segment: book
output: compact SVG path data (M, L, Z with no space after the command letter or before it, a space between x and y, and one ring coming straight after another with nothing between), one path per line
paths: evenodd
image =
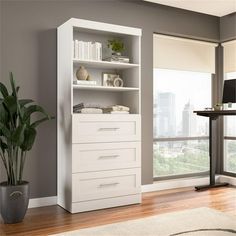
M114 62L129 63L130 61L130 59L128 57L124 56L119 56L113 55L110 57L102 59L105 61Z
M79 42L80 41L76 40L74 42L74 56L77 60L79 57Z
M99 42L90 42L92 41L87 42L79 40L74 40L73 43L73 47L74 57L75 59L84 60L94 60L101 61L102 59L102 44Z

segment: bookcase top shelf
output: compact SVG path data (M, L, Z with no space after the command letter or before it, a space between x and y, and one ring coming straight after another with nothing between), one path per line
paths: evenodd
M80 85L73 85L74 90L75 89L82 90L89 90L106 91L112 91L116 92L129 91L139 91L139 88L129 87L116 87L96 86Z
M141 65L137 64L127 63L114 62L104 61L86 60L73 59L74 66L75 65L80 65L84 66L88 68L94 68L111 69L126 69L138 67Z
M79 30L85 32L87 32L96 31L100 33L119 34L127 35L138 36L140 37L142 34L142 29L138 28L123 26L119 25L93 21L81 19L72 18L70 19L58 28L65 26L71 26L75 29L73 30Z

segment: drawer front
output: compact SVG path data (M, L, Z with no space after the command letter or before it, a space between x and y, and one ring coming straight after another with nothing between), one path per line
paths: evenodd
M140 115L84 115L78 114L80 115L73 115L72 128L72 143L105 142L128 141L140 141L141 137L140 122Z
M72 144L72 172L75 173L79 172L96 171L117 169L128 168L141 167L141 142L128 142L124 143L112 143L90 144Z
M82 173L72 174L72 202L87 201L97 199L101 199L121 196L128 195L136 194L140 193L141 189L141 177L140 168L131 169L108 171L98 172Z

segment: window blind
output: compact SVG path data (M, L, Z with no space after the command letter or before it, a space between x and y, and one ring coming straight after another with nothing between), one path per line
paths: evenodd
M233 40L222 44L222 45L224 49L224 72L227 73L232 72L236 72L236 40Z
M202 72L211 73L215 73L215 48L219 44L195 40L181 38L177 37L167 36L156 34L154 34L153 39L153 58L154 68L179 70L188 71Z

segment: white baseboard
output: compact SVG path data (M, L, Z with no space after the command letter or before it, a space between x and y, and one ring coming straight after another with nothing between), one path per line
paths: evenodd
M225 182L233 186L236 186L236 178L234 177L222 175L220 176L219 177L221 183L224 182Z
M53 196L49 197L37 198L31 199L29 200L29 204L28 208L32 208L39 207L47 206L56 205L57 203L57 196Z
M157 181L152 184L144 185L141 187L142 193L173 189L187 187L193 187L199 185L204 185L209 184L209 177L203 177L199 178L199 177L194 178L178 179L173 180ZM38 198L30 199L29 202L29 208L57 205L57 196L52 196L50 197ZM216 181L222 182L226 182L234 186L236 186L236 178L228 176L220 175L216 177Z
M164 190L168 190L172 189L188 187L192 187L200 185L205 185L209 184L209 177L195 177L193 178L175 179L171 180L159 181L154 182L153 184L145 185L142 186L142 191L143 193L148 192L159 191ZM216 176L216 181L220 181L219 176Z

